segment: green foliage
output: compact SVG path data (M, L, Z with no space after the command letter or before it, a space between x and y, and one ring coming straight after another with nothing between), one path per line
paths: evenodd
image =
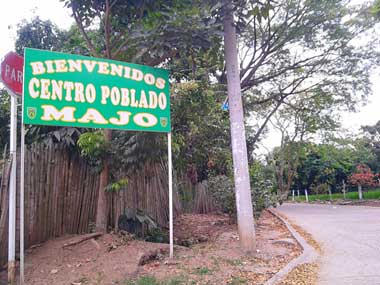
M16 40L15 44L16 48L16 52L21 55L25 54L24 53L24 47L34 48L48 50L60 50L63 44L64 34L59 28L50 21L44 21L39 18L40 17L36 17L29 22L24 21L19 24L18 23Z
M209 176L222 175L229 175L232 167L232 161L229 146L230 142L228 116L221 109L221 101L224 99L218 98L217 93L202 83L192 81L185 83L173 85L174 92L172 102L173 154L174 152L175 169L181 173L188 173L194 184L198 181L206 180ZM195 169L195 173L190 170Z
M77 24L81 29L82 35L86 34L87 49L95 56L105 55L112 58L151 65L156 65L178 54L180 50L197 50L210 46L210 36L214 33L210 21L210 14L207 1L180 1L176 0L154 1L150 0L136 1L113 1L61 0L65 6L71 8Z
M376 17L378 20L380 17L380 0L375 0L373 4L373 5L370 10L374 17Z
M74 35L74 32L66 32L61 30L50 21L43 21L38 17L36 17L29 22L23 20L18 26L15 47L17 53L23 55L25 47L48 50L65 51L72 50L65 48L70 38ZM75 146L80 134L84 130L76 128L66 128L50 126L43 126L31 125L26 127L26 143L29 144L36 142L49 144L54 143L58 143L73 148L77 147Z
M274 177L273 169L269 166L267 166L258 161L252 161L249 171L250 175L251 191L253 207L255 212L259 212L270 206L274 206L278 201L275 189L275 185L273 181ZM220 175L218 176L213 176L209 177L207 184L208 191L218 206L222 211L231 215L235 215L236 211L236 204L233 180L226 176Z
M159 283L155 277L151 276L143 276L139 278L134 284L139 285L159 285Z
M304 113L302 120L309 125L309 129L316 133L325 124L329 125L334 122L335 111L345 109L354 110L360 101L364 100L371 93L369 77L371 67L376 67L379 56L378 52L373 49L379 42L378 30L368 15L368 3L358 6L347 5L347 1L337 1L321 0L304 1L292 0L288 1L263 1L272 5L268 18L264 21L258 15L259 9L255 8L252 13L247 13L243 21L246 25L240 25L241 75L245 99L245 112L259 122L254 126L255 132L254 143L260 137L271 117L278 112L290 110ZM369 38L366 33L374 35ZM361 44L356 44L359 39Z
M328 187L330 186L326 183L321 183L323 184L312 185L311 189L313 193L318 194L324 194L328 193Z
M217 205L222 211L231 215L234 215L236 211L235 194L233 181L229 177L222 175L217 176L209 177L207 185L208 191L212 197L215 201Z
M372 156L371 158L368 154L367 156L362 156L362 159L366 159L366 161L361 161L357 163L364 163L370 166L372 170L376 171L380 171L380 120L376 124L372 125L362 126L363 135L362 139L358 141L365 150L370 152Z
M62 127L46 126L34 125L26 126L26 143L29 144L36 142L46 144L50 144L55 143L64 145L71 148L75 148L78 139L81 133L85 129L81 129L72 127Z
M128 184L128 179L121 179L116 182L109 184L105 189L105 191L111 192L109 191L114 191L116 192L121 190L122 188L127 186Z
M119 131L113 131L113 136L109 151L110 156L109 158L112 163L111 167L113 172L122 171L130 175L139 169L140 169L147 163L153 163L162 161L162 158L166 156L167 152L167 145L166 147L167 137L165 134L153 133L131 132Z
M210 273L211 272L209 268L205 267L197 267L194 272L194 274L201 275L206 275Z
M76 145L80 150L81 154L93 168L95 172L100 172L103 168L103 160L109 152L109 147L106 141L102 130L98 130L96 131L91 131L85 132L81 134L78 140ZM117 190L121 188L118 182L108 184L104 190L107 191Z
M322 144L318 145L309 143L310 144L305 144L305 154L301 159L297 171L297 175L295 179L293 187L302 190L311 188L319 192L325 190L322 185L330 185L334 192L342 182L347 180L348 175L350 174L354 167L355 149L350 146L336 146L333 144Z
M9 143L10 129L9 130L10 118L10 97L8 93L7 93L5 89L0 89L0 153L2 154L3 151L5 146L10 144Z
M181 275L179 276L175 276L163 281L161 281L157 280L154 276L143 276L134 281L128 280L126 280L122 283L125 285L182 285L189 284L187 278Z
M348 184L350 175L354 172L356 165L367 164L375 174L379 171L380 155L378 151L380 137L378 131L379 123L373 126L366 126L362 127L363 132L362 137L350 138L351 135L346 135L347 138L342 139L331 137L323 143L319 144L309 143L304 143L302 152L300 156L296 174L291 189L297 189L302 190L307 189L316 194L322 194L327 193L329 188L334 192L340 192L343 186L343 183Z
M252 200L254 211L259 212L266 208L276 205L278 199L276 195L275 186L273 180L274 176L273 170L268 166L263 165L260 161L254 161L250 166L249 172L250 174L251 189L252 195Z

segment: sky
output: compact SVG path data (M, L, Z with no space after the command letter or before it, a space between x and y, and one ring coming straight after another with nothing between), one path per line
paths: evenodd
M0 44L0 59L8 52L14 50L14 43L16 35L17 25L24 19L29 20L37 15L43 20L50 20L62 29L66 29L74 22L70 15L70 10L63 7L63 3L58 0L13 0L11 1L3 1L2 6L2 15L0 18L0 33L1 37ZM360 106L358 113L342 113L342 127L352 132L357 132L362 125L369 125L374 124L380 120L380 68L373 72L371 79L373 86L373 94L369 97L369 101L366 106ZM279 144L279 135L272 131L262 143L266 147L261 147L261 152L266 152L266 149L270 149ZM357 4L365 1L363 0L353 0Z
M73 22L72 18L70 16L70 10L63 7L63 3L58 0L12 0L10 1L2 1L1 7L2 11L0 19L0 33L1 37L0 46L0 55L1 59L7 52L14 50L14 43L16 34L17 26L23 19L29 20L38 15L43 20L50 20L62 29L68 28Z

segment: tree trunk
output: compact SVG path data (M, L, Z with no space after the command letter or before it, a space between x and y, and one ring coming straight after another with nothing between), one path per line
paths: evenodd
M240 78L237 51L237 46L236 33L233 21L232 11L230 1L226 1L227 5L225 12L223 23L224 27L224 36L225 56L227 75L228 91L232 148L234 171L234 178L237 213L238 229L241 246L245 251L249 252L255 250L255 234L249 175L244 120L243 107L241 93Z
M96 231L101 232L107 232L107 197L105 189L108 184L109 172L109 167L107 158L103 158L103 167L102 171L100 175L98 193L98 199L96 217ZM112 136L112 131L108 129L103 131L104 133L106 144L110 143Z
M284 186L283 185L283 169L282 164L277 171L277 187L278 185L277 189L277 193L278 199L282 200L281 199L282 195Z
M362 185L360 184L358 184L358 192L359 200L362 200L363 198L362 189Z

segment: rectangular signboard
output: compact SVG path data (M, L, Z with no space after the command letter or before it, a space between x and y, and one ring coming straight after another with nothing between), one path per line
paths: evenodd
M24 69L23 119L25 124L103 128L141 131L170 132L170 104L168 70L116 61L26 48L24 58L25 62Z

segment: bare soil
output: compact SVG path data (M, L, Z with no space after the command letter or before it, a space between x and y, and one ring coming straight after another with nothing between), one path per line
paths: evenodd
M175 257L172 261L168 257L168 245L134 240L130 240L129 235L111 234L104 235L96 239L91 239L69 247L62 247L80 236L68 236L49 241L38 247L28 250L25 267L26 284L34 285L67 284L75 285L94 284L222 284L262 284L291 260L301 253L301 249L282 223L278 219L265 210L256 224L256 237L257 251L247 255L240 249L236 225L231 222L228 216L220 215L210 215L188 214L180 216L175 223L175 242L183 246L175 246Z

